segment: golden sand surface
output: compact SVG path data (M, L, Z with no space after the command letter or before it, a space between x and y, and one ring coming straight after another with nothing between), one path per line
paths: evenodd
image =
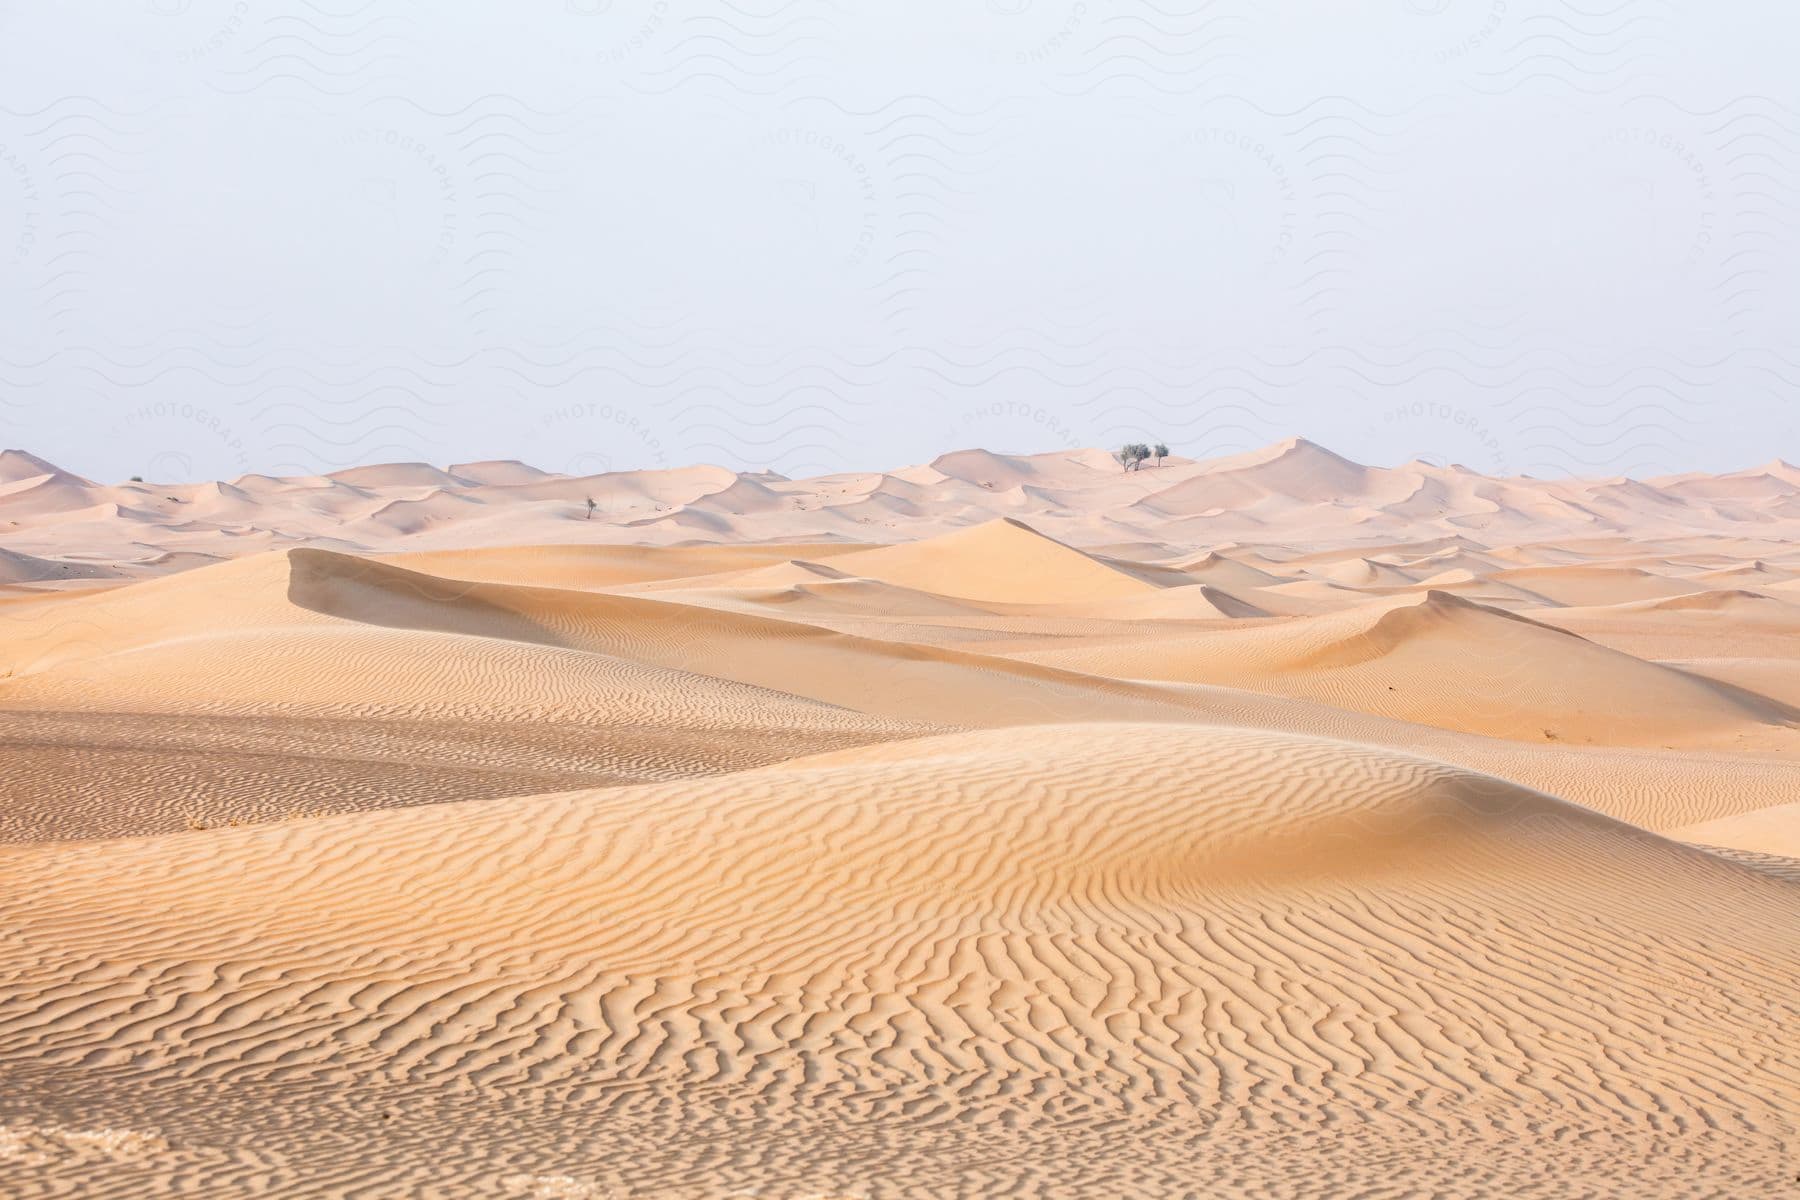
M966 451L908 470L795 481L705 467L568 480L512 464L368 467L321 478L180 485L97 485L14 451L0 465L0 1197L739 1197L1791 1197L1800 1161L1800 472L1789 466L1651 481L1488 479L1454 467L1363 468L1299 440L1247 455L1124 472L1097 450L1025 457Z

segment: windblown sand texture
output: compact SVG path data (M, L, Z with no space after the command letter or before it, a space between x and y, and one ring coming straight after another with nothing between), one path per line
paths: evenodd
M372 466L315 478L99 485L15 450L0 457L0 1197L765 1197L1791 1197L1800 1166L1800 471L1790 466L1644 481L1489 479L1456 467L1367 468L1297 440L1243 456L1123 471L1100 450L1017 457L967 450L914 469L796 481L705 467L567 479L514 463Z

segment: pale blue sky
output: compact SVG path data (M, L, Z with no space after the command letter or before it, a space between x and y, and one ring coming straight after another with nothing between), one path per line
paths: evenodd
M1225 453L1298 433L1368 462L1424 457L1497 473L1647 474L1800 457L1795 239L1800 120L1789 13L1772 5L1440 0L1286 4L989 0L880 6L824 2L677 5L660 0L527 0L507 5L139 0L0 6L0 438L97 477L196 478L325 470L376 460L514 457L569 471L713 462L793 473L900 465L968 444L1024 452L1159 436L1185 454Z

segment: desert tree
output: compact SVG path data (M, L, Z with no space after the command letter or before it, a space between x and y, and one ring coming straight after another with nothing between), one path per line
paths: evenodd
M1156 460L1156 466L1160 467L1163 459L1169 455L1169 448L1164 444L1159 442L1153 448L1152 452L1153 456Z
M1121 462L1123 469L1127 471L1138 469L1142 462L1151 456L1151 449L1144 443L1131 443L1123 446L1115 453L1114 457Z
M587 514L586 519L591 519L597 507L596 501L590 496L586 498L586 506Z

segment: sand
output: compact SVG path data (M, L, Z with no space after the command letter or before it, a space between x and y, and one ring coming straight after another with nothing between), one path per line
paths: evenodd
M1789 467L1652 481L1488 479L1455 467L1368 468L1296 440L1235 458L1122 471L1098 450L1023 457L964 450L914 468L799 482L701 467L570 480L512 462L374 465L326 477L106 486L17 451L0 454L0 1195L128 1197L1245 1197L1790 1196L1800 1138L1800 589L1800 474Z

